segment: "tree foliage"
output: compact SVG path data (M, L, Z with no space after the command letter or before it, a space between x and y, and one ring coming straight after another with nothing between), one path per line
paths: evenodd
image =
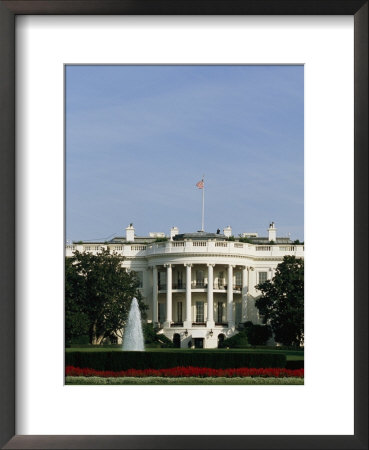
M262 316L264 316L264 323L269 323L275 335L275 340L285 345L290 345L297 346L303 344L304 336L304 260L293 256L285 256L282 263L277 266L276 272L274 278L256 286L262 293L261 297L256 300L255 304Z
M123 257L104 249L97 254L75 251L72 258L66 258L65 265L65 297L66 341L83 334L89 334L91 344L100 344L104 338L114 335L120 336L121 330L125 326L132 298L136 297L139 303L140 308L143 313L147 308L142 301L142 297L138 289L139 281L134 272L127 272L122 266Z
M253 324L250 320L244 324L245 332L247 336L248 340L251 345L266 345L268 340L272 337L272 330L269 325L265 325Z

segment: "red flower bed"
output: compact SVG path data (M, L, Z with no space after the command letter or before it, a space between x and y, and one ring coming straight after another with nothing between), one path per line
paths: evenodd
M89 377L93 376L102 377L273 377L277 378L290 377L304 378L304 369L297 369L293 370L281 368L245 368L223 369L217 369L197 367L179 367L163 369L146 369L142 370L132 369L121 371L102 371L86 368L79 368L71 366L66 366L66 376L80 376Z

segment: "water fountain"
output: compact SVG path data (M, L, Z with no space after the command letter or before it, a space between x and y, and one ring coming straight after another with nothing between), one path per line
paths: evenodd
M123 338L123 350L128 351L144 351L144 342L142 328L141 318L141 314L139 308L137 299L134 297L132 300L130 310L129 312L127 325L126 325Z

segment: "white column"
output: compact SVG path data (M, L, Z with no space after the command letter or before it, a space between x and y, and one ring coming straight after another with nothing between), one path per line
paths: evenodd
M255 275L256 277L256 272L254 268L255 267L249 267L249 280L248 293L254 296L256 295L256 290L255 288L256 282Z
M212 329L215 325L213 314L214 309L213 302L213 268L216 264L207 264L208 268L208 276L207 307L208 305L207 312L207 327Z
M255 306L255 298L257 294L255 287L256 281L255 276L256 278L256 272L254 267L250 266L249 268L248 281L248 320L253 322L254 324L259 322L258 321L258 317L257 310Z
M227 315L228 327L230 328L234 327L233 308L233 270L234 266L229 264L228 268L228 272L227 291Z
M247 284L248 274L248 270L247 266L244 266L242 272L242 301L242 321L243 323L247 321L247 311L248 289Z
M172 265L170 264L166 264L165 266L167 269L167 286L166 307L166 314L165 327L170 327L170 325L172 321Z
M192 327L191 306L191 270L192 264L185 264L186 270L186 313L184 325L185 328L190 328Z
M158 270L157 266L153 266L153 294L152 315L152 319L154 326L158 321Z

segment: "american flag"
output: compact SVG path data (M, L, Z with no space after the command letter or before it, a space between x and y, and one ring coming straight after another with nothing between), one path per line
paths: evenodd
M199 189L203 189L204 187L204 181L202 180L198 182L197 181L196 185Z

